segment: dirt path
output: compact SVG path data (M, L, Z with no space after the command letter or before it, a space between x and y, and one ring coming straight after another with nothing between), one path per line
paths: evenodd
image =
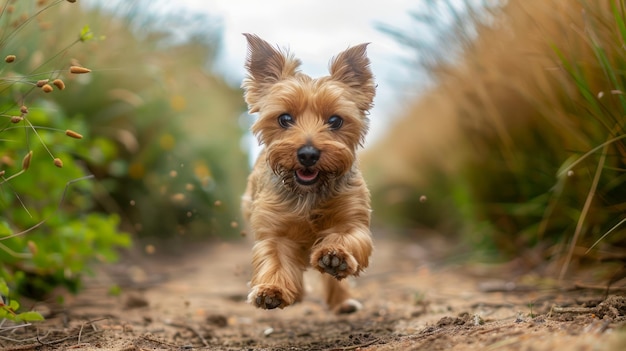
M130 260L88 282L86 289L76 297L67 296L64 309L39 306L50 315L45 323L0 333L0 350L42 350L65 349L96 350L454 350L626 350L626 298L614 295L603 303L603 293L591 290L558 291L554 289L521 288L510 281L487 278L484 270L448 265L435 265L430 251L412 243L399 243L379 239L371 268L353 284L365 308L354 315L336 316L326 311L316 291L316 272L308 273L311 291L302 303L282 310L265 311L252 308L244 302L247 291L249 243L223 243L181 254L176 257L159 255ZM108 290L114 281L124 286L119 296L109 296Z

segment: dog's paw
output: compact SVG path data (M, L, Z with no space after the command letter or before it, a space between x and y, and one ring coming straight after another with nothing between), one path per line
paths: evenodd
M340 280L350 275L354 275L357 271L358 264L352 255L339 249L321 249L312 255L311 264L321 272L330 274L337 279Z
M336 306L332 310L337 314L350 314L358 311L362 309L363 305L358 301L354 299L347 299L340 304Z
M256 285L248 295L248 302L255 306L259 308L266 309L274 309L278 307L283 308L287 305L283 299L281 291L276 287L269 285Z

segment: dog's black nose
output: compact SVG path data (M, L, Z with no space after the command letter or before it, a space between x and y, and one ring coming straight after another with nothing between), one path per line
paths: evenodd
M299 161L303 166L308 167L312 166L316 164L320 157L320 150L310 145L306 145L297 150L297 156Z

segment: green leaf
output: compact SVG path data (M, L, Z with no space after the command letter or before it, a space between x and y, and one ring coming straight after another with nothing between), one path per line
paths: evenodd
M16 320L25 321L25 322L42 321L44 320L44 318L39 312L31 311L27 311L29 312L24 312L19 314L16 316Z
M0 278L0 296L8 296L9 292L9 289L4 279L2 278Z

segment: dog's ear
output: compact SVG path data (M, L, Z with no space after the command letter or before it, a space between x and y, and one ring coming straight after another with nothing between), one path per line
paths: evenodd
M358 102L360 110L369 110L372 106L375 93L375 87L374 78L370 68L370 61L366 54L366 50L368 43L364 43L347 49L331 60L330 65L330 70L331 78L344 83L357 92L361 98Z
M274 47L267 42L255 35L244 33L248 43L248 52L245 67L248 73L247 77L243 82L242 87L245 91L245 99L248 104L251 113L258 112L259 108L256 103L267 93L267 89L279 81L295 74L301 62L288 53Z

